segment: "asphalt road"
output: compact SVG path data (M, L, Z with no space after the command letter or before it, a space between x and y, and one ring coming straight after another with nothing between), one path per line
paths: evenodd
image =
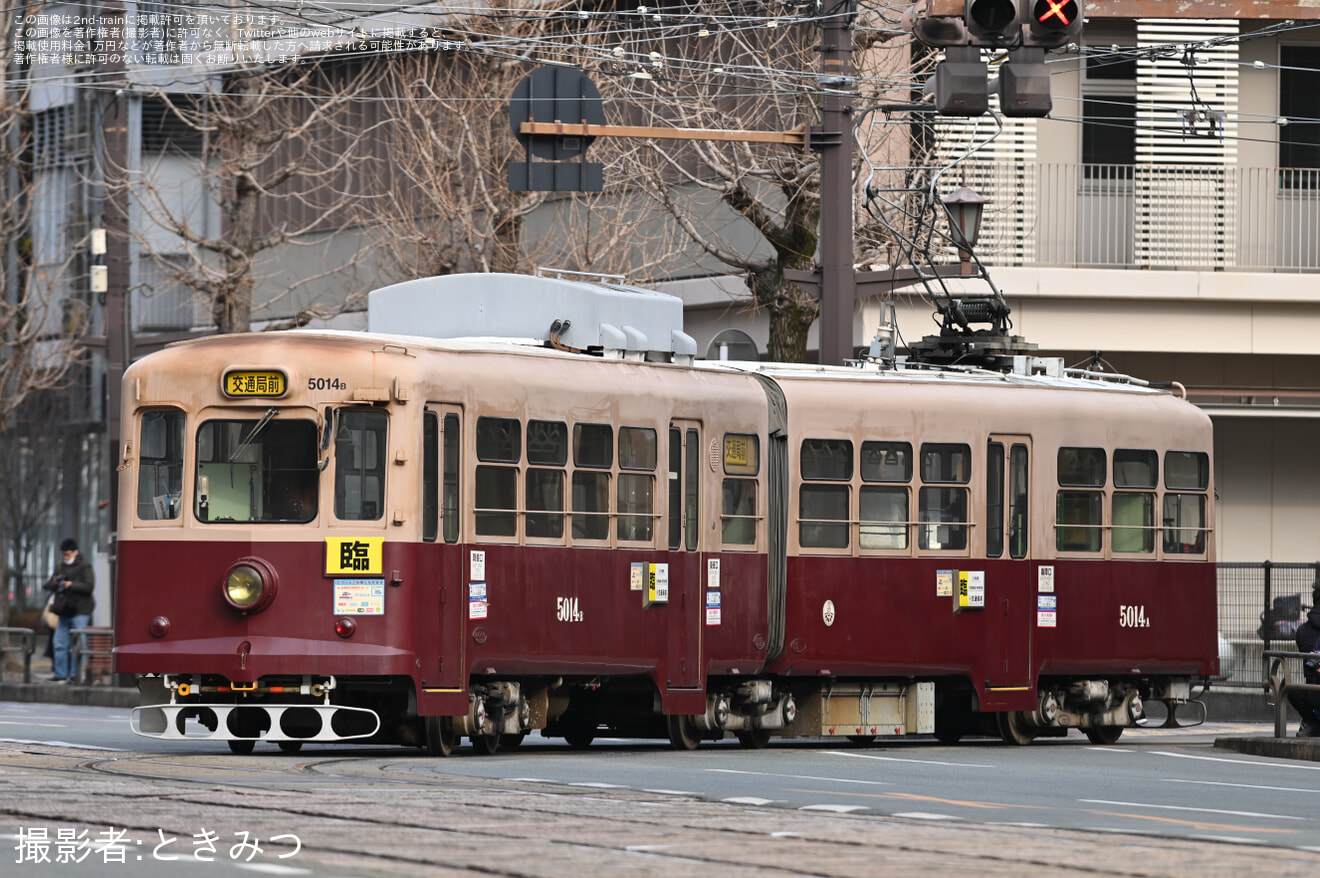
M223 743L159 741L132 736L123 711L65 705L0 703L0 791L0 835L10 851L0 864L2 875L383 874L436 874L437 863L450 863L458 875L475 871L507 875L684 874L691 865L707 877L752 862L738 833L750 820L755 840L794 839L821 849L802 862L770 856L753 874L904 874L878 865L909 861L914 870L947 869L961 857L978 876L1040 869L1123 875L1300 874L1312 878L1320 867L1320 764L1250 757L1212 748L1216 736L1268 734L1260 724L1213 724L1193 730L1130 730L1115 746L1095 747L1080 735L1019 748L977 738L952 747L920 739L863 747L832 741L778 742L761 751L742 750L733 740L706 744L695 753L673 752L661 741L599 740L584 752L533 735L519 748L484 758L463 747L450 759L433 759L414 749L309 745L295 757L261 744L254 756L234 757ZM211 830L224 833L213 864L196 861ZM67 854L83 838L82 863L53 863L61 832ZM296 853L266 839L293 834L308 843ZM51 863L36 862L34 834L45 832ZM242 831L261 835L263 851L241 846ZM510 861L504 854L525 848L545 851ZM94 844L105 839L112 860Z

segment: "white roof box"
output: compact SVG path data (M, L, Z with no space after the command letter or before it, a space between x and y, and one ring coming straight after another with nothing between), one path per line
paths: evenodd
M439 338L530 338L551 342L558 348L599 351L608 357L641 360L690 363L696 353L696 341L683 332L682 300L674 296L609 281L588 282L551 277L488 273L438 276L408 281L370 292L368 300L368 329L372 332Z

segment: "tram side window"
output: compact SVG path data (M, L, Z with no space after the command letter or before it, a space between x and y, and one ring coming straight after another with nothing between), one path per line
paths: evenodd
M1116 553L1138 553L1149 554L1155 552L1155 490L1158 484L1158 455L1154 450L1114 449L1113 478L1114 492L1111 499L1112 550Z
M175 519L179 517L182 486L184 447L184 413L180 411L149 411L142 414L139 443L137 513L140 520Z
M864 549L906 550L909 545L910 482L912 475L912 445L906 442L864 441L861 448L860 461L861 476L864 483L889 483L885 484L863 484L860 489L860 546Z
M657 453L657 435L655 429L634 427L620 427L618 441L618 463L621 471L618 477L618 497L617 540L651 542L653 532L654 488Z
M850 483L853 470L853 444L850 440L832 439L804 439L801 447L800 458L801 477L804 481L799 490L799 544L804 547L833 548L847 548L849 544ZM810 484L811 481L835 481L843 484Z
M721 541L724 545L755 546L757 518L757 483L755 478L759 473L760 456L759 437L749 434L725 433L723 441L723 467L726 476L744 476L743 478L727 477L723 480L722 491Z
M439 423L435 412L428 411L424 413L423 432L423 494L422 501L423 541L436 541L438 530L439 508Z
M460 427L457 415L446 413L443 424L442 439L443 445L442 480L442 518L444 539L446 543L454 543L458 541L460 531L459 508Z
M967 546L968 520L968 489L964 487L951 487L947 485L967 485L971 477L971 454L969 445L949 443L922 443L920 461L922 486L919 493L918 506L918 548L925 550L965 550Z
M480 465L476 467L474 484L475 494L474 527L478 535L513 537L517 535L517 495L518 465L521 460L521 422L516 418L478 417L476 429L476 452L478 461L513 465Z
M578 423L573 427L573 457L575 469L573 476L573 507L572 526L574 539L589 540L605 540L609 538L610 469L613 464L613 428L607 424Z
M1200 554L1205 552L1206 514L1206 493L1209 483L1209 456L1202 452L1168 451L1165 455L1165 490L1163 509L1163 551L1169 554Z
M336 439L335 498L335 515L342 520L379 520L383 517L384 497L387 415L382 411L340 411Z
M1103 490L1107 481L1107 456L1104 449L1094 448L1061 447L1057 456L1057 478L1060 488L1070 488L1058 491L1056 507L1056 548L1060 551L1099 552L1102 548L1103 522ZM1088 487L1094 490L1075 490Z
M526 536L530 538L544 538L561 539L563 535L564 483L568 444L567 424L561 422L529 420L527 426L527 457L528 467L525 480L526 500Z

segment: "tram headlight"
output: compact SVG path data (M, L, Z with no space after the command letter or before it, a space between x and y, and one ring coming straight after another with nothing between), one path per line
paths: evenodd
M277 580L273 567L258 558L243 558L231 565L224 579L222 591L225 600L234 608L246 614L258 612L268 606L274 598L277 586Z

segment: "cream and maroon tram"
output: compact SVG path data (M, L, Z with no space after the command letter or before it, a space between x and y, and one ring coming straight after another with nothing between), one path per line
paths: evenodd
M1172 394L1130 383L1037 374L892 368L818 368L694 362L677 300L608 285L497 275L422 279L372 294L370 332L293 332L216 337L174 345L133 365L125 375L116 669L141 675L134 731L156 737L215 737L246 753L261 739L295 750L305 741L396 741L448 754L462 736L487 753L536 729L582 747L599 732L666 736L680 748L731 732L750 747L777 736L959 735L992 729L1015 743L1077 727L1101 742L1144 720L1143 700L1182 703L1217 664L1209 418Z

